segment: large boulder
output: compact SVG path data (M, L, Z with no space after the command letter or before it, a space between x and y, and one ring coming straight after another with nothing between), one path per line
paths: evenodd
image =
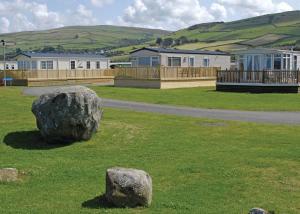
M0 182L14 182L18 180L18 170L14 168L2 168L4 169L0 169Z
M267 214L269 213L265 210L260 208L252 208L249 212L249 214Z
M101 100L94 91L82 86L75 86L71 87L62 87L51 93L40 96L32 105L32 111L36 118L37 126L45 140L51 143L71 143L77 141L84 141L89 140L98 129L101 118L103 113Z
M106 192L105 196L108 201L118 207L133 207L142 206L146 207L150 206L152 199L152 180L148 173L144 171L135 169L117 168L112 168L107 170L106 175Z

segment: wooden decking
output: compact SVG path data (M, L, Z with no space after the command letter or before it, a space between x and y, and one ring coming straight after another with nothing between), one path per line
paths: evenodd
M30 71L20 70L10 71L6 71L6 76L13 78L13 85L30 86L41 86L58 85L81 84L101 83L105 82L113 84L113 80L115 75L115 70L109 69L105 69L101 70L38 70ZM4 76L3 72L0 72L0 78L1 80Z
M154 88L164 89L175 88L202 87L200 86L215 86L216 78L216 73L219 68L211 68L189 67L185 68L181 67L158 67L154 68L150 67L139 67L135 68L119 68L115 78L115 86L124 87Z
M218 91L227 91L250 92L265 93L274 92L298 93L299 89L300 77L300 71L253 71L249 72L239 71L218 71L217 74L217 83L216 83Z
M216 75L217 71L220 68L214 68L192 67L154 67L156 68L150 67L138 67L134 68L120 68L115 70L117 70L116 74L116 78L121 79L125 79L148 80L179 80L212 79L216 79Z

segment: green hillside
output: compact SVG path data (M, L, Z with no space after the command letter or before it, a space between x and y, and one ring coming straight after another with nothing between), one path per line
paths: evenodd
M261 46L264 47L293 46L297 44L300 40L300 11L292 11L283 13L266 15L242 20L226 23L222 22L202 24L192 26L186 29L180 30L172 34L169 36L175 40L185 37L189 40L197 41L181 45L174 45L178 48L202 49L231 51Z
M298 46L300 49L300 11L292 11L290 12L272 14L231 22L219 22L200 24L174 32L165 31L161 30L111 26L81 26L67 27L43 31L13 33L0 35L0 39L5 39L16 42L17 46L12 49L19 48L23 50L41 50L45 47L54 47L55 49L70 50L91 50L112 49L112 51L107 52L108 56L113 56L115 60L126 60L130 51L144 46L155 45L157 37L167 41L167 47L171 47L181 49L194 49L221 50L231 52L256 47Z
M16 42L16 48L19 48L23 50L37 50L49 46L56 48L60 44L59 48L76 50L92 50L113 47L120 47L144 43L164 35L169 34L169 32L167 31L151 29L111 26L74 26L72 27L67 27L42 31L35 31L4 34L0 35L0 40L3 39L10 41Z
M231 52L258 47L269 47L292 46L297 46L300 50L300 11L292 11L290 12L272 14L231 22L221 22L207 23L195 25L188 28L177 31L163 37L161 38L164 40L173 40L173 43L169 47L181 49L219 50ZM152 42L148 42L141 45L137 45L114 49L116 51L120 51L124 53L124 57L132 50L145 46L154 45L154 39ZM160 45L164 45L164 41L163 43ZM160 44L155 44L157 46Z

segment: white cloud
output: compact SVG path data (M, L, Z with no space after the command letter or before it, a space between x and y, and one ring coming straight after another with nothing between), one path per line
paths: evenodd
M10 21L5 17L1 17L0 22L1 31L0 32L2 31L4 33L8 33L9 31Z
M104 5L111 4L115 1L113 0L91 0L91 3L95 6L99 7L103 7Z
M68 15L65 17L65 23L71 24L82 25L92 25L97 23L97 19L95 18L94 17L93 12L85 7L84 5L80 4L79 4L76 10L77 11L68 11Z
M205 0L172 0L174 1L166 0L135 0L132 4L125 9L123 15L120 16L115 24L128 25L132 26L147 27L169 29L174 30L190 26L194 24L204 23L214 21L229 21L238 18L243 18L261 15L269 13L273 13L293 10L292 6L283 1L278 3L273 0L215 0L209 5L205 6L201 3Z
M270 13L274 13L288 11L294 10L292 6L285 2L280 2L278 3L272 0L217 0L218 3L225 6L225 7L233 13L239 14L241 16L245 17L256 16L265 14Z
M195 24L203 22L207 22L214 21L215 17L210 13L206 7L200 5L199 0L175 0L171 1L167 0L135 0L132 5L126 8L123 15L118 19L118 24L136 26L149 27L153 28L176 29L189 26Z
M21 31L36 30L40 30L52 28L62 27L68 25L87 25L96 24L97 22L92 11L88 9L83 5L79 4L76 9L72 10L68 10L64 13L60 13L56 11L49 10L48 5L44 3L38 3L37 1L23 0L1 0L0 9L0 17L2 17L0 20L0 33L15 32Z
M109 20L103 20L102 23L116 24L120 25L144 27L158 28L175 30L196 24L217 21L229 21L234 19L245 18L270 13L288 11L293 10L292 6L283 0L212 0L210 4L203 0L134 0L115 21ZM33 30L40 30L65 26L72 25L92 25L99 24L99 20L97 20L93 11L100 10L96 7L102 7L105 5L114 3L116 4L119 2L112 0L87 0L95 7L90 8L83 4L75 4L74 8L66 9L62 12L50 10L48 6L49 3L40 3L47 1L35 0L0 0L0 33L5 33L9 32ZM81 1L74 0L76 3Z
M223 20L227 19L227 9L225 8L226 7L218 3L213 3L210 8L210 10L212 13L213 14L214 14L216 20Z

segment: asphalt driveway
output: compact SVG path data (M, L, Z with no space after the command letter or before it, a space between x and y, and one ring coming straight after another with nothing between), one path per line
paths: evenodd
M110 99L103 99L104 105L106 107L131 110L141 112L148 112L164 114L182 116L186 116L198 118L208 118L225 120L240 121L263 123L286 124L300 125L300 112L269 112L247 111L228 110L210 109L206 109L174 106L143 103L127 101L116 100ZM33 87L29 88L25 88L22 92L26 95L35 96L39 96L46 93L50 93L56 90L59 87Z

